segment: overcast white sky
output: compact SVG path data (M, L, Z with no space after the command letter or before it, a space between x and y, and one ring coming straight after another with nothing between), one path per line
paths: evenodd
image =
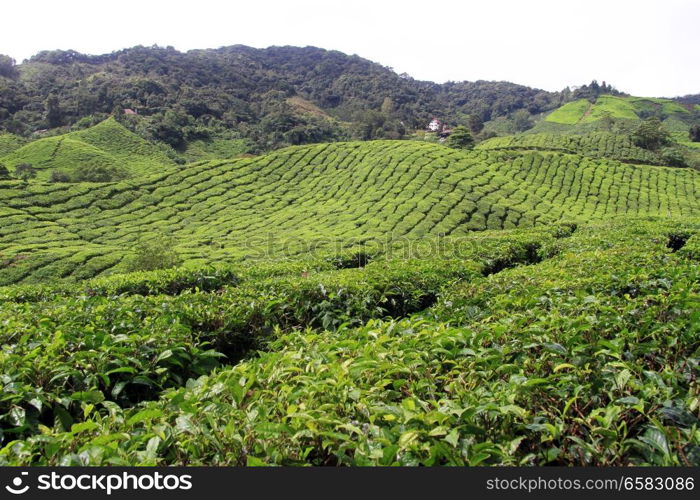
M440 82L451 80L505 80L550 90L559 90L567 86L603 80L637 96L674 96L700 92L700 0L593 0L577 1L555 0L403 0L399 1L357 0L222 1L206 0L122 0L110 3L97 0L9 0L0 5L0 52L14 57L18 62L43 49L72 49L94 55L136 45L171 45L180 50L242 44L258 47L274 45L311 45L359 55L419 79Z

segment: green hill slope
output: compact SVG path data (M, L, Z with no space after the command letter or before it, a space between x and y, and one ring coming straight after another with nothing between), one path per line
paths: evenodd
M117 122L114 118L110 118L92 127L69 134L70 138L89 144L111 155L128 166L134 174L148 173L153 172L156 165L167 165L173 163L162 150L133 133Z
M432 144L401 141L379 141L358 143L338 143L289 148L255 158L198 163L184 170L174 167L155 175L104 185L87 184L69 185L2 183L0 191L0 253L6 264L0 271L0 284L64 277L80 278L123 269L123 258L139 239L162 232L174 236L178 250L189 264L302 253L314 248L371 240L384 241L435 235L462 235L474 230L527 227L563 219L589 219L620 215L695 216L699 214L700 173L687 169L635 166L562 153L462 152Z
M677 102L668 99L635 97L624 97L608 95L601 95L592 103L585 99L581 99L567 103L547 115L545 122L568 125L583 124L597 121L607 115L614 119L635 120L658 113L664 118L674 115L687 115L690 111Z
M595 132L583 135L545 134L524 134L513 136L496 137L485 141L477 146L477 149L490 150L532 150L555 151L582 155L597 158L608 158L627 163L654 165L664 165L664 159L660 154L636 146L628 134L615 134L607 132Z
M13 134L0 133L0 157L8 154L20 148L25 144L26 144L27 140Z
M174 164L160 149L132 133L113 119L110 118L90 128L67 134L37 140L23 146L0 158L0 162L4 163L10 170L22 163L28 163L39 170L38 179L47 180L53 171L59 171L70 176L80 167L100 167L117 171L124 177L142 175L160 171L164 166Z

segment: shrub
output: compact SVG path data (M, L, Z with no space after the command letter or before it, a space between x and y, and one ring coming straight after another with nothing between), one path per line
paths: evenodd
M679 167L686 167L687 165L686 160L682 152L678 148L674 147L666 147L661 150L661 156L664 161L666 165L670 166Z
M447 141L447 145L452 148L459 149L470 149L474 146L474 141L473 137L470 132L466 127L462 126L457 126L453 131Z
M646 120L645 120L638 126L633 135L633 139L636 145L643 148L651 150L656 150L663 146L671 143L670 133L664 129L661 121L657 117L652 117Z
M22 180L26 182L30 179L36 177L36 170L31 164L27 163L20 163L15 168L15 177Z
M698 125L694 125L690 127L689 132L689 139L693 142L700 142L700 126Z
M117 167L103 166L83 165L77 168L73 176L73 180L76 182L109 182L119 180L127 177L128 175L126 171Z
M176 242L172 237L160 234L148 240L144 239L139 240L134 251L134 254L127 266L129 271L149 271L176 267L182 263L182 260L174 248Z
M55 183L61 183L70 182L70 177L62 171L55 170L51 172L50 178L50 182Z

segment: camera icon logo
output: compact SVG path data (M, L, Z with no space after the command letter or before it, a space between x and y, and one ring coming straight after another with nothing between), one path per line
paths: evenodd
M29 489L29 485L22 487L23 481L23 476L28 476L28 472L21 472L21 476L15 477L12 481L12 485L5 486L5 488L8 492L16 495L20 495L26 493Z

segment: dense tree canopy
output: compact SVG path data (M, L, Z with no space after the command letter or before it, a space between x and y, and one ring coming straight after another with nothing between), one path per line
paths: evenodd
M235 138L248 138L260 149L322 140L400 138L410 129L423 129L434 115L452 126L465 125L478 134L486 121L522 110L538 113L553 109L563 102L563 94L548 92L506 82L451 82L441 85L416 80L360 57L311 47L272 47L265 49L236 46L182 53L171 47L139 47L97 56L84 55L73 51L43 51L17 67L8 56L0 56L0 128L23 136L40 129L74 125L113 114L144 137L164 142L176 148L194 139L224 133Z
M12 79L17 77L17 70L15 66L15 61L11 57L1 54L0 55L0 77L3 77Z

